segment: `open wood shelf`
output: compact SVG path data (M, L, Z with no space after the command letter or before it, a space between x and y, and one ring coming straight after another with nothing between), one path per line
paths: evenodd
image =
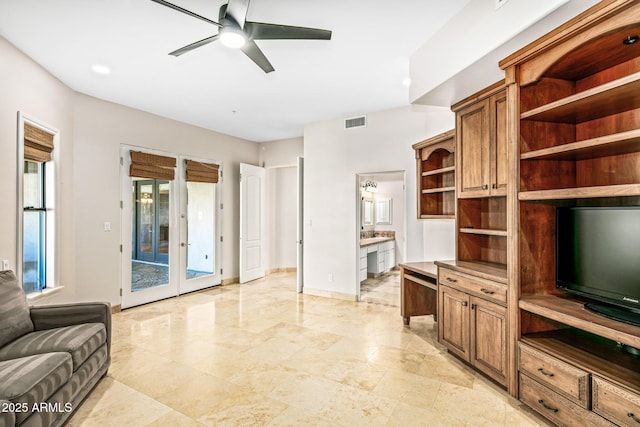
M635 326L609 319L585 310L583 302L573 298L550 295L538 295L534 296L522 296L519 302L520 309L564 324L594 334L601 336L616 342L620 342L636 348L640 348L640 327Z
M457 217L453 214L449 215L441 214L435 214L431 215L425 214L421 214L423 215L420 215L419 219L454 219Z
M580 123L634 109L640 108L640 72L639 72L564 98L525 112L521 113L521 120L531 120L562 123Z
M635 129L630 131L618 133L562 145L528 152L522 153L520 158L523 160L534 159L539 160L543 159L550 160L580 160L603 156L616 155L634 152L640 152L640 129Z
M460 234L461 233L492 236L496 236L507 237L507 230L485 229L470 228L464 227L459 229Z
M446 167L422 172L421 176L429 176L433 175L442 174L455 171L455 166L449 166L451 167Z
M537 349L551 354L555 357L569 364L576 364L590 372L596 372L610 381L640 392L640 358L624 351L613 341L608 340L570 328L552 331L527 334L520 338L522 342Z
M450 192L455 191L455 187L440 187L442 188L437 188L425 189L421 190L422 194L428 194L437 193Z
M640 196L640 184L623 184L621 185L609 185L589 187L581 187L562 189L541 190L533 191L523 191L519 193L519 201L526 201L562 200L573 199L600 198L615 197Z

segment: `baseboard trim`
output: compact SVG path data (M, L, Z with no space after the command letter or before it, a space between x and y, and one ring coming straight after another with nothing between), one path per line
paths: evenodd
M292 273L297 272L297 268L295 267L283 267L279 268L275 268L267 270L266 273L268 275L276 273Z
M221 281L221 285L223 286L228 285L235 284L239 283L239 277L232 277L234 278L222 279Z
M116 304L118 305L113 305L111 306L111 310L112 314L118 313L122 311L121 306L120 304Z
M303 293L309 295L324 297L349 301L357 301L357 295L330 291L304 287L303 289Z

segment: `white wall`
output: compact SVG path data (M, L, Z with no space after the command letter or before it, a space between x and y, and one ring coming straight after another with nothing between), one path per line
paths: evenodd
M65 285L69 294L75 293L74 259L75 255L74 236L76 232L74 225L73 193L74 189L73 160L73 124L72 109L75 93L16 49L4 39L0 37L0 143L0 198L3 202L0 214L0 259L9 261L11 270L16 270L17 254L17 164L17 112L21 111L31 117L58 129L60 133L60 143L54 152L54 160L58 163L57 172L57 212L56 219L58 226L57 252L61 255L62 262L58 273L60 281Z
M56 153L59 173L58 203L60 274L60 284L65 286L64 290L44 302L90 300L106 300L119 305L120 269L120 169L119 165L120 147L124 144L222 161L224 174L222 186L224 208L223 215L223 278L238 277L239 201L239 162L258 164L259 144L210 131L76 93L64 85L0 37L0 55L2 62L0 69L0 144L3 154L0 158L0 195L7 205L0 213L0 259L9 259L13 268L16 261L16 115L18 110L61 130L61 143ZM112 232L103 231L103 222L111 222Z
M356 293L358 269L357 261L359 233L357 229L356 212L358 192L356 175L382 171L406 171L407 182L405 206L407 236L406 243L406 261L419 261L424 259L423 228L427 225L415 217L416 192L415 155L411 145L454 127L454 116L448 108L431 108L414 106L367 114L367 127L345 130L343 118L305 126L304 144L305 164L304 200L305 208L305 227L304 292L355 298ZM443 246L452 246L454 237L453 227L449 222L433 222L428 227L448 237L443 239Z

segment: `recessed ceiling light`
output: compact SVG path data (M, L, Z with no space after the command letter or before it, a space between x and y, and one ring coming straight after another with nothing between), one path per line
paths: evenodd
M104 65L100 64L94 64L91 68L93 72L94 72L101 75L106 75L110 74L111 70L110 68Z
M408 87L411 85L411 80L410 78L406 78L402 81L402 85Z

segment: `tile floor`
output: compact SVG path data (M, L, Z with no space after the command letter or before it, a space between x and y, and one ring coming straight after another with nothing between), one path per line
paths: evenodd
M391 305L349 302L295 293L295 273L278 273L248 284L219 287L127 310L113 316L112 365L108 373L69 422L69 427L92 426L402 426L546 426L544 421L524 408L507 394L448 354L436 341L436 328L431 316L413 318L410 328L403 327L398 308Z
M400 307L400 270L392 270L376 278L367 278L365 281L361 282L361 293L360 298L362 302L386 305L396 307Z

